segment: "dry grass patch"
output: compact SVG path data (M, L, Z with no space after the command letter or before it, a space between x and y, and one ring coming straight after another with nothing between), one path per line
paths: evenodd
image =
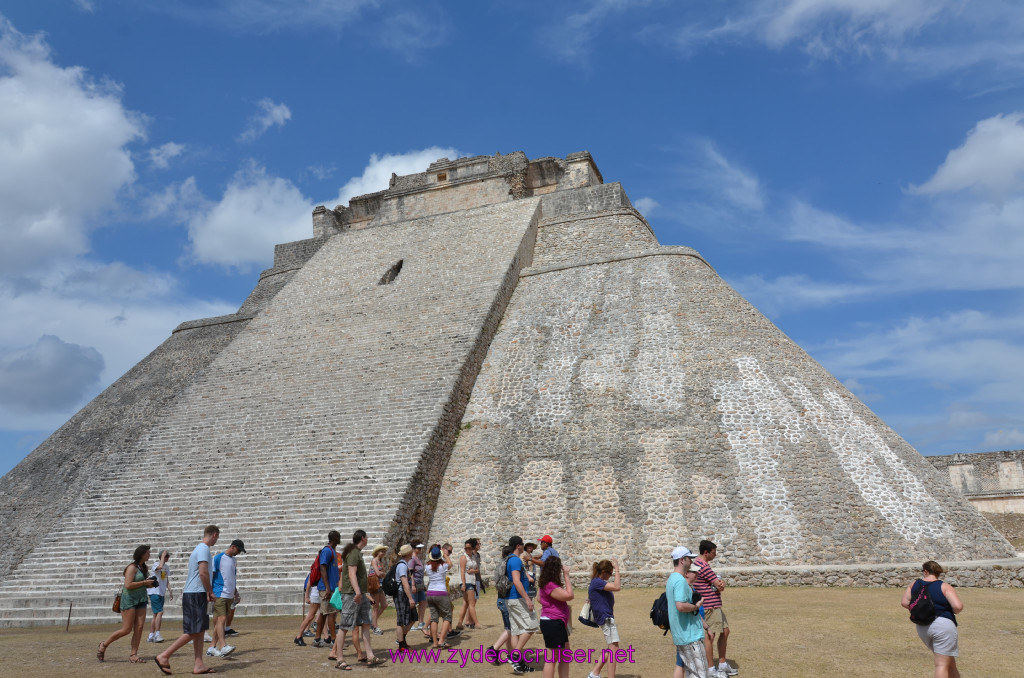
M932 661L899 603L901 590L873 589L750 588L726 590L726 610L732 629L728 653L743 675L752 678L818 678L823 675L871 678L930 677ZM142 641L141 655L151 660L142 666L128 664L128 638L118 641L107 651L107 661L100 665L93 656L97 645L116 625L72 627L68 634L61 628L9 629L0 630L0 676L149 677L161 675L152 660L159 647ZM961 616L960 665L964 674L1008 678L1024 675L1024 590L961 589L966 612ZM209 665L233 676L344 675L326 660L327 650L297 647L290 641L301 620L294 618L237 618L236 654L228 660L209 658ZM636 663L620 666L619 678L671 676L673 658L671 640L651 625L647 614L658 590L629 590L617 595L616 612L624 647L633 645ZM377 674L411 676L456 675L489 677L511 675L511 670L471 662L462 670L457 664L387 666L370 670L360 665L350 675ZM469 632L455 643L456 649L468 650L492 643L501 628L492 593L479 603L486 628ZM571 639L573 648L602 648L601 632L578 625ZM381 624L389 633L373 637L374 651L386 653L393 645L394 610L389 610ZM191 675L191 651L187 646L171 660L175 674ZM163 635L171 639L180 629L179 623L166 623ZM587 666L573 666L570 675L577 678L587 676ZM529 646L543 647L538 634ZM355 663L350 647L345 658Z

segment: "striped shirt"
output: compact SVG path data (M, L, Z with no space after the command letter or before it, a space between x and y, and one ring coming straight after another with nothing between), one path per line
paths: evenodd
M705 609L712 609L722 607L722 601L720 593L714 584L719 578L708 563L702 559L698 558L693 561L700 569L696 574L696 578L693 585L694 590L701 594L702 598L702 603Z

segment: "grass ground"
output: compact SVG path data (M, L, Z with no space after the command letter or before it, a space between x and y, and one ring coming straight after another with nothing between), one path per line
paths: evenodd
M739 669L739 678L804 678L830 676L857 678L924 678L932 676L932 659L899 604L901 591L890 589L747 588L726 590L726 610L732 630L727 656ZM141 654L151 661L141 666L128 664L128 637L112 644L102 665L94 657L95 647L117 626L113 625L64 628L0 629L0 676L151 677L161 675L151 659L161 646L142 642ZM960 665L963 675L991 678L1022 678L1024 666L1024 590L961 589L965 611L960 617ZM328 650L295 646L291 640L301 620L296 618L238 618L234 624L241 633L232 640L238 648L231 659L208 659L209 665L231 676L342 676L327 659ZM620 665L619 678L671 676L673 661L672 641L652 626L647 615L657 590L627 590L617 595L616 610L623 647L633 645L635 663ZM373 673L388 675L492 677L511 675L511 669L469 662L464 669L455 664L388 665L372 670L359 665L350 675ZM492 592L479 603L484 628L468 632L452 644L463 651L491 645L501 628ZM571 640L572 648L602 648L601 632L577 625ZM381 621L387 635L373 637L373 649L380 654L393 646L394 611L390 608ZM176 674L191 673L191 648L186 646L171 661ZM172 639L180 630L179 623L166 623L162 635ZM578 664L569 671L574 678L586 677L589 668ZM543 647L539 634L532 639L529 647ZM351 646L345 656L354 664ZM419 637L412 645L426 647Z

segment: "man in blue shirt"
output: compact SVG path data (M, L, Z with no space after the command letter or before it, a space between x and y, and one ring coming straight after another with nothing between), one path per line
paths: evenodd
M187 576L182 592L183 634L169 647L155 658L156 663L161 672L167 675L172 674L169 662L171 656L187 643L192 642L194 651L193 674L202 674L212 672L203 662L203 635L209 628L209 620L207 604L215 600L211 584L212 564L211 547L215 545L219 537L219 529L215 524L205 527L203 539L194 549L189 559Z
M674 569L667 582L666 589L670 627L678 658L673 678L683 678L685 669L685 678L707 678L708 666L704 643L704 629L699 613L699 604L694 604L693 591L684 576L693 563L694 555L687 548L681 546L674 548L671 555Z
M320 599L320 609L317 621L317 637L313 642L314 647L332 647L334 643L332 635L334 629L337 611L330 602L334 590L338 588L340 573L337 561L336 548L341 541L340 533L335 530L331 530L328 535L328 545L322 548L319 554L320 579L317 585Z
M545 535L539 540L542 551L540 558L530 556L530 559L535 565L542 566L549 557L561 557L557 550L553 548L553 541L551 535Z
M528 581L525 566L521 558L524 548L524 540L518 536L514 536L509 539L509 547L513 549L506 566L506 574L513 584L506 602L514 645L513 654L519 657L514 667L514 674L519 675L533 670L520 655L532 635L539 630L539 621L534 609L534 604L527 591Z

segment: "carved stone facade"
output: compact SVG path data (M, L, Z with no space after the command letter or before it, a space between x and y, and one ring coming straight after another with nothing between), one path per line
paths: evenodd
M947 473L951 484L981 511L989 513L1024 514L1024 450L983 453L965 453L935 456L926 458L941 472Z

